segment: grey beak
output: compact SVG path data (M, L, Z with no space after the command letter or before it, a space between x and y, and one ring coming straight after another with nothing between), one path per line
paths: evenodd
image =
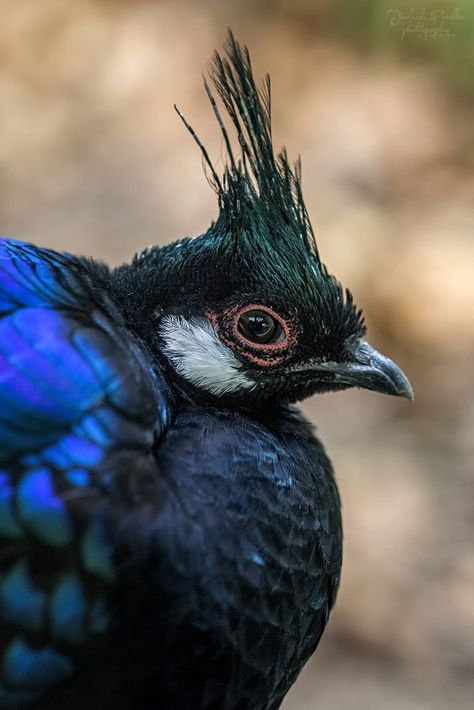
M349 359L341 362L311 362L294 369L318 371L329 375L335 384L358 387L386 394L403 397L414 400L413 390L409 381L401 369L392 361L384 356L362 339L351 349Z
M381 393L404 397L410 400L414 399L413 389L408 379L404 373L394 362L377 351L365 341L361 340L351 353L353 360L342 365L347 365L347 375L354 385Z

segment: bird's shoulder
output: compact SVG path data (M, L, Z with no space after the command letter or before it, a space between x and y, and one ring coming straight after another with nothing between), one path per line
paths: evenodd
M169 420L167 405L169 398L164 377L150 357L142 340L136 337L126 323L111 291L107 289L106 268L69 255L10 240L0 240L0 352L2 375L0 382L0 441L3 458L33 451L52 442L92 414L108 409L114 409L132 422L136 419L148 430L150 424L164 432ZM115 436L120 436L121 427L114 427ZM123 437L128 439L131 432L126 430Z

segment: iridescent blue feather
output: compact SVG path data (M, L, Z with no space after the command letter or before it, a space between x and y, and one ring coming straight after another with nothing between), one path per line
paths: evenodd
M150 372L140 348L123 326L119 314L113 320L91 292L87 267L74 257L1 238L0 247L0 708L19 708L40 697L42 692L75 673L77 650L94 646L94 639L108 633L112 616L110 597L116 577L110 541L100 516L116 452L131 449L136 460L148 454L157 431L166 427L168 412L165 388L159 374ZM153 412L148 429L133 422L134 412Z

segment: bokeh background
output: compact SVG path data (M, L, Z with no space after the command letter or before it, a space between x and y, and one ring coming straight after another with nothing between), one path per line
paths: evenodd
M285 710L445 710L474 708L474 169L474 2L293 0L120 1L104 0L0 0L0 231L10 236L119 263L145 246L203 232L216 213L215 199L202 174L200 155L172 109L176 101L194 125L219 167L224 151L202 89L201 74L228 26L251 48L255 71L272 73L275 140L303 158L304 191L326 264L353 292L366 314L371 342L402 365L415 387L414 404L359 391L317 397L303 405L333 457L343 498L346 543L343 580L336 610L322 644L284 704Z

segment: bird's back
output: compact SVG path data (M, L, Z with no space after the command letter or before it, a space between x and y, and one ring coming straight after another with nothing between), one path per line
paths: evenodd
M99 280L78 259L17 242L0 239L0 708L17 708L34 701L50 688L70 679L99 640L107 636L113 622L109 600L116 581L107 515L113 497L115 507L133 504L133 491L140 487L155 438L166 423L166 387L157 374L150 374L144 350L126 329L118 311Z

